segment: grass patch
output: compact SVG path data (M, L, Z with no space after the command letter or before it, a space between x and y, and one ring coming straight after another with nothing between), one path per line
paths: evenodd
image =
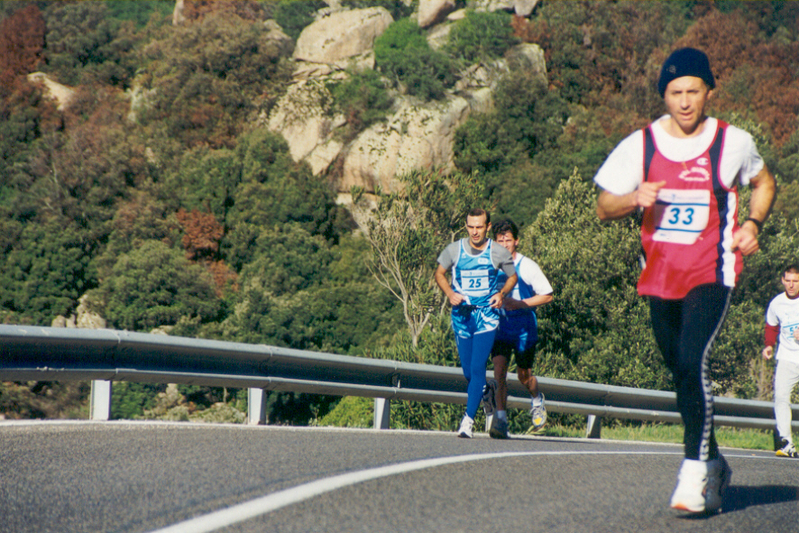
M612 440L622 440L681 444L683 440L683 426L671 424L616 424L609 427L602 427L601 438ZM773 438L771 430L761 430L724 427L716 427L716 436L719 446L769 451L773 450ZM582 438L586 436L584 427L582 428L571 426L554 425L546 427L542 432L535 434L557 437L569 437Z

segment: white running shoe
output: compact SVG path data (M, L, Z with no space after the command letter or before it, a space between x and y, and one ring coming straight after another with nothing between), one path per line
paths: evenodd
M474 420L467 416L464 416L458 431L458 437L463 438L473 438L473 428Z
M545 405L545 401L543 393L539 393L540 398L541 396L541 401L540 405L532 404L530 412L534 431L539 431L545 426L547 418L547 414Z
M796 449L793 443L787 439L783 438L781 439L780 448L776 452L776 456L794 458L798 457Z
M705 512L710 513L720 512L722 509L722 505L724 493L729 485L732 474L732 470L727 463L723 456L720 453L718 459L712 460L707 462L708 478L705 499Z
M671 498L670 504L671 508L687 511L693 513L701 513L705 512L706 506L706 501L705 497L708 483L708 463L696 460L684 459L678 475L677 485Z

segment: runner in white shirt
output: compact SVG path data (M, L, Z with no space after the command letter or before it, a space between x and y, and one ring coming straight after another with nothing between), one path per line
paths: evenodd
M776 452L776 456L797 458L798 456L792 437L791 427L792 417L790 402L792 390L799 382L799 264L792 264L784 269L781 280L785 290L771 301L767 309L765 320L765 347L762 353L764 359L771 359L774 354L774 346L778 345L776 355L777 362L774 379L774 407L777 433L780 440Z
M494 240L511 253L519 281L505 300L500 315L499 327L491 353L495 380L490 382L484 392L483 403L489 425L488 431L491 438L502 439L508 438L507 399L507 373L510 360L514 353L519 381L526 387L531 396L530 412L534 431L543 429L547 419L544 396L538 389L538 381L531 371L535 356L538 334L536 308L553 300L553 288L537 263L517 251L519 240L519 229L511 220L502 220L493 226ZM500 282L505 274L500 273Z

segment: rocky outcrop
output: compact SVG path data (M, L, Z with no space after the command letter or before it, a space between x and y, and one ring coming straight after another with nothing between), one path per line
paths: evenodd
M513 47L506 55L506 60L510 66L533 73L536 76L547 82L547 73L544 52L538 44L524 43Z
M184 11L185 7L184 4L184 0L176 0L174 8L173 7L172 22L173 26L178 26L184 22L185 22L185 18Z
M282 27L273 20L269 19L264 22L265 37L269 42L276 44L281 57L289 55L294 47L294 43L292 38L283 32Z
M353 186L361 187L367 192L374 192L378 187L387 192L395 190L397 186L395 178L415 168L451 168L453 161L453 143L454 131L468 116L471 110L470 102L464 97L454 97L443 103L431 103L419 106L406 99L401 104L401 109L394 114L386 124L378 124L363 132L350 146L344 159L343 172L337 187L339 191L348 191Z
M456 10L456 2L453 0L420 0L417 16L417 22L420 27L424 28L428 28L445 20L448 14Z
M396 96L396 109L386 121L375 125L362 132L350 143L344 144L337 133L345 124L344 117L331 115L325 107L331 98L325 86L324 78L301 79L293 84L267 117L261 117L271 130L280 133L288 142L292 157L297 161L307 161L315 175L321 175L336 162L335 185L340 194L340 201L346 203L346 193L355 185L368 193L380 189L387 191L397 190L397 176L416 168L439 168L450 170L453 166L455 130L474 112L487 112L493 105L492 94L498 80L509 71L509 64L534 72L546 82L546 70L543 52L536 44L522 44L509 51L506 58L489 64L474 65L462 73L453 93L443 101L422 103L410 97Z
M383 7L369 8L335 12L311 24L304 29L297 40L293 58L300 63L299 69L305 76L314 75L325 75L334 70L346 68L353 65L357 68L374 68L373 46L375 41L393 21L389 12Z
M79 328L84 329L106 329L106 320L90 309L88 295L83 295L79 300L79 304L75 312L69 318L59 315L52 321L51 326L54 327Z
M281 134L289 145L291 156L296 161L304 160L309 163L313 173L317 175L326 170L337 157L343 148L343 144L335 138L334 131L345 124L345 119L340 116L330 116L325 107L325 102L329 101L330 95L322 81L315 79L311 80L301 80L289 87L287 92L274 108L266 121L270 129Z
M347 76L346 70L374 68L374 43L393 21L391 14L383 7L347 9L337 0L327 0L327 6L317 12L315 21L303 30L294 44L272 19L264 23L270 39L277 40L283 51L293 46L292 57L296 64L294 83L273 107L259 118L259 122L285 137L294 160L308 162L314 175L328 176L337 188L341 201L354 185L367 192L396 190L398 176L414 168L434 168L451 169L453 165L454 132L472 113L489 111L493 105L492 94L498 80L513 67L534 72L546 82L546 67L542 50L535 44L522 44L509 51L504 58L489 64L476 64L460 73L459 80L444 100L437 102L421 102L402 95L395 96L394 110L386 120L363 131L353 139L345 140L346 117L330 113L329 106L331 97L325 83L333 78ZM440 48L447 42L448 34L454 23L466 16L468 10L454 0L419 0L416 21L424 29L431 48ZM466 7L480 11L506 10L520 16L530 16L539 0L470 0ZM147 105L148 94L135 88L129 92L133 120L137 109ZM180 16L183 1L177 0L175 7L176 21Z
M71 88L54 81L47 74L40 72L35 72L28 74L27 79L33 83L41 84L44 89L45 95L56 101L58 110L62 111L67 108L74 95L75 91Z
M529 17L533 12L538 3L538 0L482 0L478 2L486 11L497 11L499 10L512 12L521 17Z

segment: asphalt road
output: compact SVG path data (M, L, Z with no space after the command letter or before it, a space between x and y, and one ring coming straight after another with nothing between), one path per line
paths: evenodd
M0 422L0 532L231 532L563 532L572 533L674 532L777 533L799 531L799 460L775 458L772 453L730 449L723 450L734 472L723 514L699 518L671 510L667 505L681 459L680 446L597 440L532 437L498 441L481 434L470 440L456 438L454 433L121 422Z

